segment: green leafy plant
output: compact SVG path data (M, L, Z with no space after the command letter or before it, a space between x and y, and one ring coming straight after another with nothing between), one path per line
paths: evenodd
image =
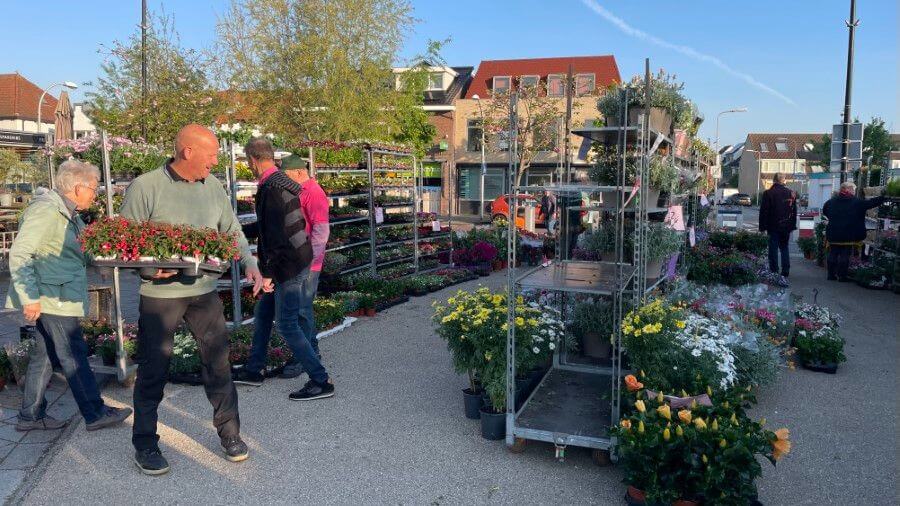
M173 350L170 362L170 373L191 374L199 373L202 366L198 348L196 341L190 333L182 330L175 333Z
M887 183L885 191L885 195L892 197L900 197L900 178L894 178Z
M0 380L6 380L12 374L12 370L10 361L7 352L5 348L0 347Z
M663 223L655 223L647 226L647 259L650 261L660 260L668 257L679 250L684 242L681 234Z
M816 241L815 237L799 237L797 240L798 245L804 255L808 257L812 257L815 253L816 249Z

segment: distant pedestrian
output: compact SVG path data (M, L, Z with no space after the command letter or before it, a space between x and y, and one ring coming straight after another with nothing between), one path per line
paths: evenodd
M18 234L10 249L9 260L11 282L6 307L22 310L26 321L35 322L40 337L36 338L26 373L22 405L15 428L20 431L60 429L66 425L68 421L57 420L46 414L45 391L53 371L50 356L57 358L89 431L116 425L131 416L131 408L114 408L105 405L87 359L88 352L80 320L85 316L88 303L86 265L88 260L83 253L78 238L85 226L77 211L89 208L95 197L100 176L99 170L92 165L72 160L60 164L56 177L56 189L40 195L33 199L22 215Z
M866 211L882 204L884 197L878 197L868 200L856 197L856 185L849 181L841 184L839 193L827 201L823 207L823 214L828 220L826 228L826 237L829 249L827 263L828 280L848 281L849 259L853 248L859 245L866 237L865 219Z
M309 239L305 214L302 208L303 196L307 189L277 169L274 163L274 149L266 138L254 138L244 147L249 166L258 179L256 200L259 264L265 279L263 295L254 312L255 328L253 346L250 358L245 366L234 373L235 382L259 387L263 383L266 353L274 319L277 330L289 346L295 359L299 361L309 378L303 388L289 395L290 400L307 401L334 396L334 388L313 344L316 338L311 309L319 272L312 276L315 247Z
M556 197L549 191L545 191L540 201L540 213L547 228L548 233L553 233L556 226Z
M768 246L769 268L771 272L779 273L779 255L781 260L780 274L788 278L790 272L789 243L791 233L796 229L797 215L797 193L784 186L784 176L780 173L776 173L773 178L773 185L763 193L761 203L759 215L759 230L768 234Z

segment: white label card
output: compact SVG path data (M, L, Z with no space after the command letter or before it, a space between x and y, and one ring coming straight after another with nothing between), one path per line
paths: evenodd
M440 232L441 230L441 225L440 221L436 220L435 220L433 221L432 222L432 230L435 232Z
M696 243L696 238L694 225L689 228L689 243L691 247L694 247Z
M375 207L375 220L376 224L380 224L384 222L384 208L379 207Z
M705 194L701 194L703 195L700 195L700 204L705 207L709 205L709 200L708 200L706 195Z

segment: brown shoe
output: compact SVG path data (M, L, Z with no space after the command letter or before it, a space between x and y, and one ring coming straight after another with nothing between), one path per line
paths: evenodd
M15 427L17 431L25 432L32 430L55 430L63 428L68 424L69 420L58 420L48 415L41 419L35 420L25 420L19 419Z

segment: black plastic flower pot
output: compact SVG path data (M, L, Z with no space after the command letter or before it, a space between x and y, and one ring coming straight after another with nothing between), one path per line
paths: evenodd
M482 437L485 439L494 441L504 439L506 435L506 412L495 413L490 406L483 406L480 410L481 429Z
M804 368L812 371L825 373L830 374L836 374L838 367L838 363L825 363L810 361L803 360L801 363Z
M471 389L467 388L462 390L464 399L464 409L466 418L475 420L476 419L480 419L480 410L484 404L481 391L473 392Z

